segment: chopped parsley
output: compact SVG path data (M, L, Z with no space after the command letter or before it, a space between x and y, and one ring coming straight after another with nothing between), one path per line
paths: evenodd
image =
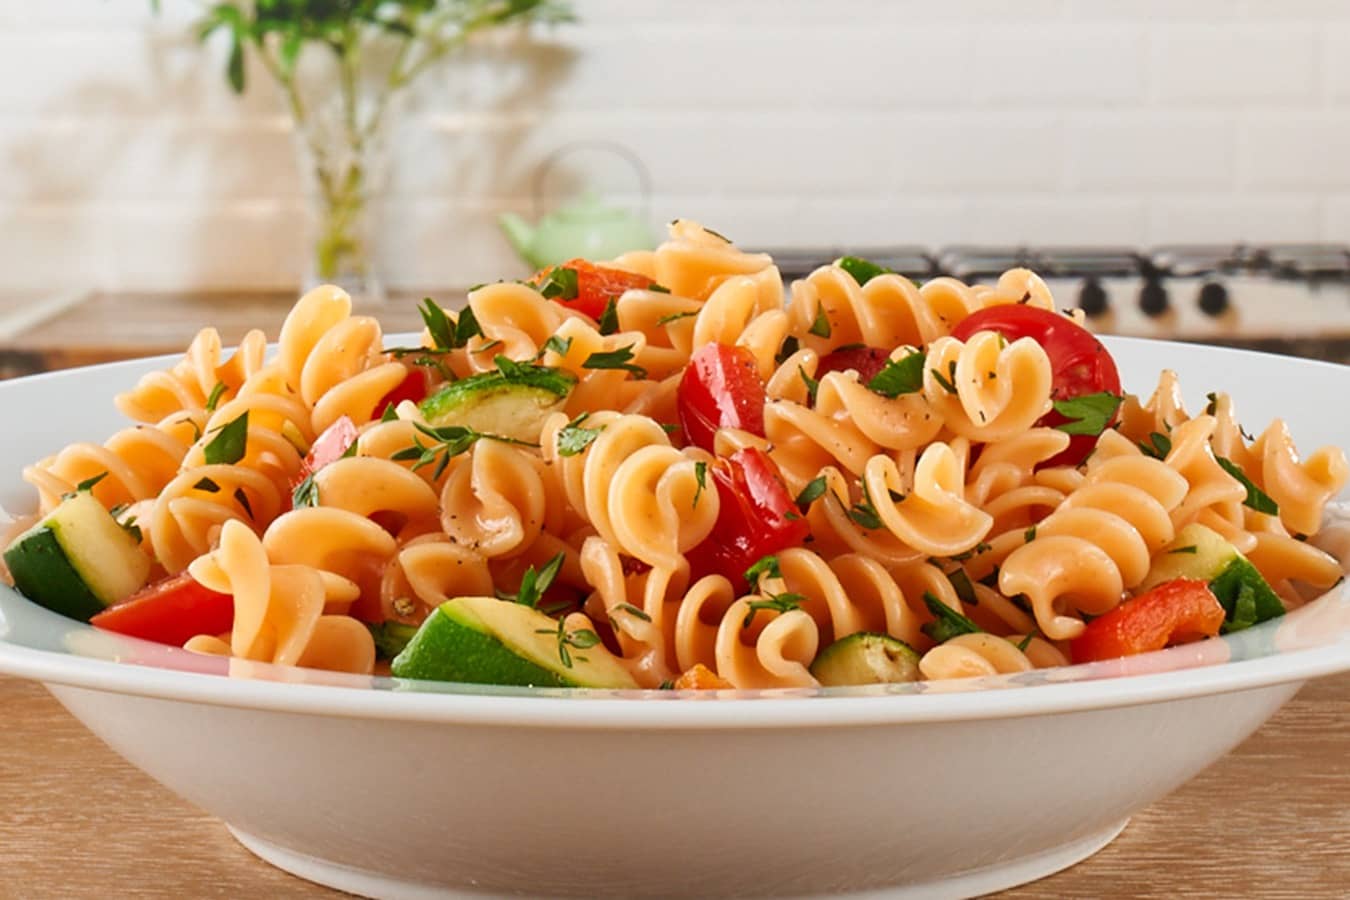
M218 381L214 386L206 401L205 410L208 412L214 412L221 398L227 389L226 383Z
M586 412L579 415L565 426L558 433L557 445L559 455L565 457L575 456L583 452L599 435L605 429L603 425L596 428L584 428L582 423L589 419L590 413Z
M698 310L691 310L687 311L672 313L661 317L654 323L658 326L663 326L682 319L697 316L699 312Z
M647 376L646 370L630 362L634 356L632 344L613 351L591 353L582 364L583 368L596 369L616 369L628 371L636 378L643 379Z
M554 299L564 301L575 300L579 295L579 282L577 270L560 266L555 266L537 287L538 292L547 299Z
M923 383L923 371L927 355L922 351L916 351L897 361L888 359L883 369L870 379L866 386L869 390L890 398L921 391Z
M782 614L799 609L801 604L807 600L805 596L798 593L785 592L749 602L747 613L742 623L742 628L749 628L759 610L772 610Z
M1172 443L1170 437L1164 434L1156 432L1150 432L1147 441L1141 441L1138 445L1141 451L1146 455L1160 460L1165 459L1172 449Z
M1065 400L1061 400L1053 402L1053 409L1069 420L1054 427L1067 434L1097 436L1105 430L1118 410L1123 398L1119 395L1108 392L1099 392Z
M929 370L936 382L949 394L957 394L958 390L955 384L956 360L949 361L947 377L938 370L934 368Z
M980 633L982 630L973 622L944 603L932 593L924 591L923 600L930 613L934 616L934 620L921 626L921 631L937 643L944 643L954 637L964 634Z
M538 444L501 435L480 432L466 426L445 426L434 428L417 422L414 427L422 434L432 439L433 443L425 446L418 437L414 437L414 444L393 454L390 458L395 461L415 460L413 471L434 464L433 479L437 479L444 473L450 459L465 452L481 439L489 439L511 444L534 447Z
M1176 548L1166 551L1170 554L1197 554L1198 550L1197 545L1189 545Z
M806 373L804 366L798 365L798 372L806 388L810 405L814 406L816 399L819 386L819 381Z
M848 273L861 287L879 275L893 273L893 270L866 259L854 256L843 256L835 264Z
M319 489L314 480L314 473L311 472L297 485L292 494L292 502L293 508L317 507L320 503Z
M574 660L584 662L588 659L583 656L573 656L569 648L582 649L588 649L600 643L600 638L593 630L585 629L567 630L565 619L559 619L556 632L552 629L536 629L536 633L543 634L556 634L557 648L560 660L566 668L572 668Z
M831 326L825 309L823 305L818 305L816 316L812 324L808 330L810 334L825 338L830 337L832 332Z
M1225 471L1243 485L1247 492L1244 504L1255 511L1271 515L1279 515L1279 507L1275 500L1255 485L1240 467L1227 458L1216 456L1216 460Z
M246 411L237 418L219 428L215 436L204 448L204 456L206 464L234 464L240 461L245 455L247 447L248 419L249 413Z
M796 497L795 501L800 510L804 513L812 502L824 495L827 489L826 477L822 475L809 482Z
M611 335L620 330L617 315L617 297L610 297L597 321L598 329L601 335Z
M696 490L691 505L696 508L702 493L706 487L706 480L708 465L706 461L700 460L695 462L694 467L694 473L696 481Z

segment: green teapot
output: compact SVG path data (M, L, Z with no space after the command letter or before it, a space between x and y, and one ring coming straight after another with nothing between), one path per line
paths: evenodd
M579 257L596 260L610 259L632 250L649 249L655 246L654 236L644 217L632 211L604 203L594 191L586 190L579 199L544 216L534 225L512 213L501 214L498 221L507 239L518 254L531 268L537 270ZM607 144L572 145L556 152L542 163L535 179L537 207L543 178L560 157L585 146L615 152L627 159L639 176L645 205L650 193L648 178L637 157L624 148Z

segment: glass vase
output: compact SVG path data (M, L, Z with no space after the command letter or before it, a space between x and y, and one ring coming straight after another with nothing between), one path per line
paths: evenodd
M378 264L381 207L389 172L388 134L393 116L385 97L379 117L361 116L340 95L308 110L303 120L295 121L295 145L306 201L308 262L305 275L305 289L321 284L335 284L350 293L356 305L382 305L386 296Z

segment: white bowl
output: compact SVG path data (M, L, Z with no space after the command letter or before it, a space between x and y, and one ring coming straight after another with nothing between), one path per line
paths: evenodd
M1069 866L1110 842L1131 814L1179 786L1253 732L1310 678L1350 669L1350 595L1340 588L1294 613L1237 635L1120 661L942 684L681 697L665 692L532 691L396 681L231 662L110 635L46 612L10 591L0 590L0 671L43 681L76 717L128 760L225 823L252 852L301 877L377 898L504 894L608 896L802 895L873 891L902 896L963 896L1010 887ZM1176 368L1194 399L1213 389L1230 390L1249 426L1283 414L1302 448L1350 443L1350 420L1326 414L1325 398L1350 396L1350 368L1231 350L1115 338L1108 342L1132 391L1148 393L1160 367ZM164 359L75 370L0 384L0 398L12 421L33 423L0 448L0 502L13 511L33 505L18 470L68 441L110 433L118 424L110 396Z

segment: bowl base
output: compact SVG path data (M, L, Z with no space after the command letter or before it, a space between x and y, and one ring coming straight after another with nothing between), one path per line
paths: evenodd
M1105 847L1121 833L1128 822L1127 818L1087 836L1026 857L932 882L868 889L836 896L859 900L930 900L975 897L1011 888L1049 876L1086 859ZM385 874L356 869L290 850L227 825L232 835L248 850L270 864L300 878L354 895L381 900L484 900L502 895L405 880Z

